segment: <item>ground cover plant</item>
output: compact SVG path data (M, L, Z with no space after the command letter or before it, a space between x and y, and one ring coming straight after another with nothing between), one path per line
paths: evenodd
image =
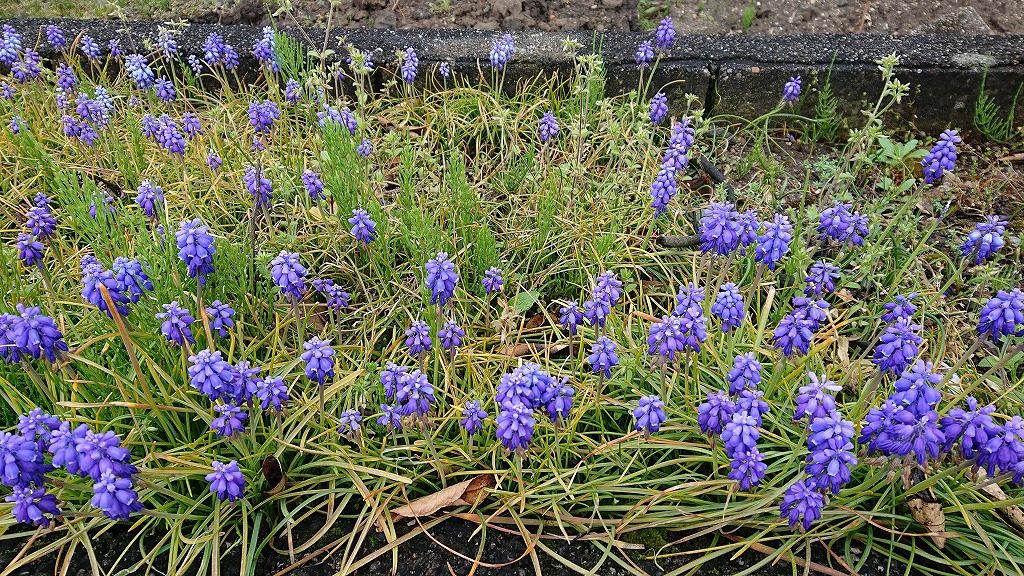
M896 54L878 62L886 86L854 129L843 125L824 95L809 103L810 76L780 85L779 107L755 120L716 115L693 96L674 103L648 82L676 32L667 18L635 52L642 82L632 94L606 98L601 58L567 42L577 66L571 78L508 82L503 71L516 52L512 36L496 35L489 61L470 71L418 60L415 46L400 52L394 70L377 70L362 46L340 46L349 58L334 63L270 28L253 46L231 46L212 34L199 54L179 54L175 30L165 29L145 46L106 45L47 26L30 38L4 26L1 38L3 135L0 365L0 481L5 487L4 537L32 537L4 574L55 551L85 553L99 571L89 538L122 522L130 526L125 556L111 571L143 566L166 573L217 571L230 554L248 575L271 548L298 560L328 551L351 573L383 553L401 570L400 544L435 525L451 506L462 518L522 534L532 555L549 554L581 574L593 569L556 554L549 540L586 538L623 571L641 573L636 557L656 558L662 549L629 545L655 533L667 545L709 535L713 542L672 573L753 550L760 553L749 574L772 562L855 574L874 552L921 573L1020 573L1024 464L1022 263L1018 236L1020 173L969 147L953 127L925 141L899 139L885 124L911 88L896 78ZM261 61L261 77L241 83L234 70L243 50ZM323 525L313 539L294 541L291 528L301 521ZM60 61L43 67L34 48L44 42L62 51ZM388 543L367 557L362 545L378 531ZM322 548L319 540L339 523L353 527Z

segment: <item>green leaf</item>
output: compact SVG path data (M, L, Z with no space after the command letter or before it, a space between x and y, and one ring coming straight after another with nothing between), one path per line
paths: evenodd
M523 314L533 306L538 300L540 296L540 292L536 290L529 290L531 291L521 292L511 299L511 303L514 309L517 314Z

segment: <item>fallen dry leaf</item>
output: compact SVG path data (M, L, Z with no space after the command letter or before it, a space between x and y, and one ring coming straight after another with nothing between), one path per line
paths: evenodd
M998 501L1004 501L1008 499L1007 495L998 484L990 481L986 481L987 474L984 469L978 469L974 475L974 480L979 483L979 489L993 500ZM1021 531L1024 531L1024 512L1020 507L1011 505L996 510L1002 514L1011 525Z
M929 502L917 495L909 497L907 501L913 518L930 532L934 533L931 537L938 548L943 548L946 540L944 514L940 502Z
M392 511L392 517L419 518L430 515L445 507L464 505L475 505L483 498L486 489L494 486L494 477L490 474L482 474L470 479L456 484L432 494L417 499Z

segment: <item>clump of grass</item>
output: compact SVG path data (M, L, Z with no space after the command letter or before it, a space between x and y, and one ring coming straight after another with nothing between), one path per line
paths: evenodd
M883 116L904 92L886 59L886 90L842 149L824 148L823 159L796 159L787 150L792 122L816 122L782 106L754 120L694 114L697 153L735 173L738 149L746 159L739 203L764 219L781 212L793 222L793 249L772 273L760 272L749 255L713 260L695 251L664 248L652 236L695 233L690 216L727 194L688 170L666 214L652 221L648 192L670 129L650 126L636 111L646 105L638 94L607 96L599 57L579 55L575 75L561 81L531 78L505 90L459 75L402 90L398 81L360 85L354 102L324 86L324 102L316 102L317 79L329 77L326 62L298 55L299 44L276 35L283 75L268 71L252 84L203 92L181 62L150 54L157 70L179 79L177 100L165 103L107 69L69 58L84 93L105 85L116 99L114 117L93 147L70 141L61 131L50 71L0 104L0 114L21 116L27 128L0 141L7 163L0 174L7 246L37 191L51 195L59 227L44 254L53 294L6 248L0 268L3 312L20 302L37 303L56 320L70 348L65 361L29 372L17 365L0 365L5 427L37 405L67 420L118 433L140 467L139 495L146 506L129 534L145 555L126 570L160 561L167 573L206 568L238 549L241 573L254 574L258 559L298 522L353 523L330 544L347 572L366 565L360 546L379 528L398 566L399 533L388 510L467 479L489 474L494 484L472 509L489 523L521 533L568 539L583 534L628 572L640 571L617 546L618 540L646 543L648 556L695 533L729 533L677 572L752 548L766 554L745 572L826 546L836 567L856 573L875 551L931 574L1012 572L1024 547L999 512L1020 499L1021 491L1003 481L1009 500L993 501L974 483L968 466L934 465L916 486L902 483L903 464L866 458L808 531L791 531L779 517L779 500L805 467L806 424L793 421L792 399L811 371L836 380L845 416L859 424L876 399L857 402L877 372L867 359L884 326L877 319L884 302L901 293L919 292L924 354L950 366L972 345L978 306L991 292L1018 284L1021 266L1002 252L993 263L968 269L954 253L961 227L920 209L921 197L944 192L920 187L907 160L917 157L884 133ZM229 362L248 361L285 380L292 396L282 416L253 409L244 434L223 439L210 432L211 402L189 386L188 351L167 344L154 315L172 300L194 311L216 299L236 308L235 324L222 339L196 326L194 349L217 348ZM709 308L721 281L739 283L747 297L747 321L727 334L712 326L702 348L672 370L665 425L651 437L635 433L630 413L638 398L668 386L644 346L651 322L674 308L676 288L692 281L707 288ZM761 485L738 491L721 445L699 432L696 407L709 391L723 389L735 354L754 352L766 369L761 389L771 406L758 444L768 468ZM375 424L385 397L378 378L387 363L416 364L404 349L404 331L418 318L436 329L443 317L457 319L469 337L454 356L436 346L422 359L437 399L426 423L392 432ZM495 388L501 377L529 359L575 387L575 407L556 424L540 418L528 452L510 455L494 438ZM785 360L769 341L813 261L824 257L843 270L827 320L808 355ZM107 264L127 254L145 263L154 286L119 325L81 299L79 261L88 253ZM969 389L1007 415L1020 413L1020 361L969 362L945 393L944 411ZM309 293L296 311L281 298L268 265L281 250L299 253L310 278L331 278L353 294L350 308L328 312L320 297ZM66 475L54 492L66 503L56 539L35 546L19 565L64 546L92 546L79 536L110 526L86 504L90 481ZM585 300L598 274L611 270L623 281L623 295L603 330L586 325L572 338L557 322L559 300ZM202 290L179 262L173 233L181 221L199 217L215 236L214 270ZM872 222L863 248L819 243L818 215L837 201L852 201ZM180 116L197 113L204 129L176 156L142 135L143 114ZM452 303L443 308L430 305L423 264L442 250L452 256L461 277ZM314 335L333 340L337 375L321 391L302 373L301 341ZM212 461L237 460L248 482L246 496L233 505L216 501L204 480ZM945 545L938 545L905 506L908 495L926 489L945 507ZM619 363L606 381L588 371L584 352L602 332L618 344ZM271 97L281 104L281 115L256 152L246 108ZM257 210L242 180L246 167L257 163L274 182L271 206ZM143 178L157 182L166 193L158 222L147 219L132 200ZM482 435L469 440L458 422L468 400L482 400L491 416ZM378 238L366 246L349 236L347 218L363 207L378 224ZM351 107L359 119L355 130L317 123L324 104ZM312 202L299 178L306 167L322 173L328 200ZM536 124L548 109L560 120L561 136L541 145ZM355 409L364 417L360 436L338 435L338 414ZM504 293L487 297L479 282L491 265L504 270ZM306 91L296 105L281 102L281 85L294 73ZM266 462L280 461L286 482L275 487L261 477ZM116 214L89 215L90 203L113 195ZM301 558L315 549L312 539L279 551ZM210 149L225 162L216 172L205 164ZM357 151L364 137L375 145L370 158ZM223 78L227 72L214 66L200 75ZM893 381L884 379L875 395L889 394Z

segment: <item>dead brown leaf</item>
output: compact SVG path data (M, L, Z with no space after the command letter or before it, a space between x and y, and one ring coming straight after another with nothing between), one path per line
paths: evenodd
M940 502L929 502L916 494L908 498L907 502L911 512L912 517L929 531L933 533L931 537L938 548L943 548L946 540L945 533L945 523L944 514Z
M393 517L416 518L421 518L432 514L443 508L462 505L475 505L484 497L486 489L494 486L494 477L490 474L481 474L475 477L451 486L429 495L417 499L391 511Z
M998 501L1004 501L1008 499L1007 495L998 484L990 481L986 481L986 473L984 469L978 469L975 473L974 478L976 482L979 482L979 489L993 500ZM1024 513L1019 506L1006 506L998 510L1012 526L1016 528L1020 531L1024 531Z

